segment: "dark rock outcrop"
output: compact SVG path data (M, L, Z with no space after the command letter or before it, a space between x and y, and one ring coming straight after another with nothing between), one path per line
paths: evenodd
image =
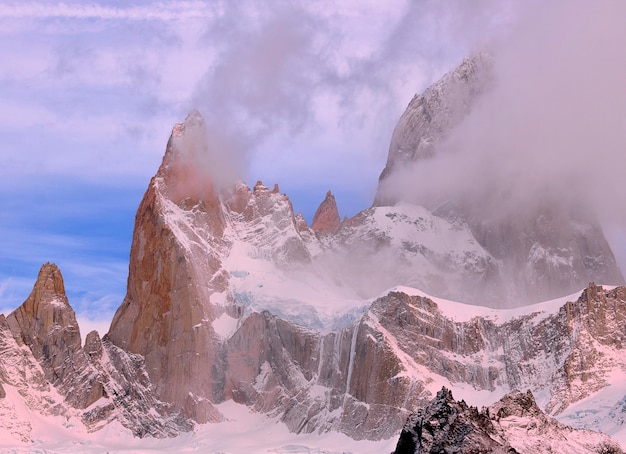
M477 408L468 406L464 401L455 401L450 390L444 387L427 406L410 417L400 435L398 443L393 454L411 454L453 452L462 454L476 453L513 454L518 452L498 436L487 412L479 412Z
M518 391L508 394L495 404L479 411L476 407L469 406L463 401L455 401L450 390L444 387L426 406L410 416L401 432L394 454L436 454L445 452L464 453L487 453L508 454L532 452L537 454L559 452L596 454L602 452L623 453L619 445L611 440L607 435L582 429L576 430L561 424L545 415L538 407L531 392L522 393Z

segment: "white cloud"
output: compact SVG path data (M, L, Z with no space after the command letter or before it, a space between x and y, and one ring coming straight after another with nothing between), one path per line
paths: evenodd
M210 17L219 14L219 3L196 1L178 1L174 2L155 2L144 5L128 5L124 7L117 7L93 3L76 2L72 3L64 2L55 3L49 2L16 2L12 4L0 4L0 18L10 18L15 19L24 18L47 19L59 18L66 19L90 19L113 20L144 21L149 20L168 21Z

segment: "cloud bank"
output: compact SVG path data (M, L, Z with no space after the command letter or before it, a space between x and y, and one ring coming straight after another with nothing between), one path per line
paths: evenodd
M626 95L623 82L626 71L626 32L620 19L626 14L626 3L609 0L588 2L578 1L530 2L506 37L488 44L493 56L493 83L464 120L450 132L434 159L418 162L399 179L397 191L411 187L413 201L431 205L452 200L481 205L485 217L510 214L527 206L538 204L548 199L555 199L562 204L598 214L610 221L626 225L626 212L620 208L626 204L626 186L621 183L626 162Z

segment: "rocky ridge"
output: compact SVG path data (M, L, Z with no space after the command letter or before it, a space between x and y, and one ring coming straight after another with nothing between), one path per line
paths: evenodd
M432 401L422 409L411 415L402 431L394 454L438 453L443 452L468 453L497 453L508 454L529 452L538 453L566 452L574 454L593 453L624 453L619 445L603 434L582 429L576 430L561 424L554 419L546 416L538 407L531 392L524 393L517 391L508 394L494 404L479 411L476 407L469 406L463 401L455 401L450 390L443 387Z

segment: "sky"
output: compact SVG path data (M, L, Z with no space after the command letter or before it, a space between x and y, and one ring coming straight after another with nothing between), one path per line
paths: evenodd
M212 145L221 158L214 163L222 175L241 175L250 186L260 179L270 187L276 182L309 221L329 188L335 194L341 215L351 216L370 205L386 158L392 130L410 99L476 49L495 43L521 42L542 2L437 0L289 1L283 0L233 1L41 1L15 2L0 0L0 211L0 312L8 313L26 299L41 265L49 260L60 265L70 302L82 320L109 320L125 294L129 251L135 212L150 179L159 166L172 127L195 108L204 115ZM613 2L606 0L602 18L611 16ZM565 3L555 1L551 18ZM539 28L548 33L551 23L546 19ZM571 20L575 21L580 10L572 7ZM626 239L618 226L614 237ZM541 53L547 62L551 54Z

